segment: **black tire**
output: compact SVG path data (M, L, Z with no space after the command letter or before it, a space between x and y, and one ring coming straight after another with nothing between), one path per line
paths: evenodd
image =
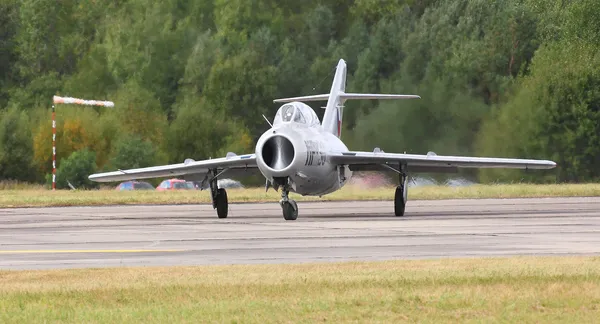
M406 203L404 196L404 193L403 186L397 186L395 193L394 206L395 217L396 216L404 216Z
M228 214L228 200L226 190L222 188L217 189L217 194L215 199L216 201L216 206L218 218L227 218Z
M292 200L287 201L289 202L284 202L282 205L283 215L285 220L296 220L298 215L298 210L296 202Z

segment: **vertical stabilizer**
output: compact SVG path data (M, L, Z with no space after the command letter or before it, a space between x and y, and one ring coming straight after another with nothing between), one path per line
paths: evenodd
M322 127L327 131L339 137L341 136L341 132L344 100L341 95L344 94L346 82L346 73L347 69L346 62L342 59L340 59L337 65L335 74L329 95L322 123Z
M279 103L299 101L322 101L327 100L327 104L322 123L323 129L339 137L341 136L342 123L344 104L345 100L384 99L418 99L421 97L417 95L393 94L380 94L358 93L345 93L346 79L346 73L347 69L346 62L341 58L337 64L336 71L329 94L321 94L288 98L275 99L274 102Z

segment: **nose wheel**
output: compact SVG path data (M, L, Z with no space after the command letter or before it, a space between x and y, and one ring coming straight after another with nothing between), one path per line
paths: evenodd
M297 204L294 200L290 200L286 202L284 202L280 205L282 205L283 215L285 220L296 220L298 215L298 209Z

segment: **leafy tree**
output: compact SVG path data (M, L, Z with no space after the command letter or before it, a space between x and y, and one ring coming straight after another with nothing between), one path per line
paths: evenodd
M387 0L355 0L350 10L352 17L356 20L362 20L370 25L374 25L378 22L385 18L390 18L395 16L401 12L407 5L407 1Z
M400 15L394 19L383 19L378 21L376 25L372 27L371 37L366 40L361 40L368 42L364 50L357 55L356 60L353 77L349 78L349 82L348 86L357 92L374 93L381 93L381 82L390 77L400 66L406 55L402 45L410 18L405 15ZM346 126L351 130L355 125L357 116L369 114L377 105L377 101L364 100L366 101L352 102L348 103L348 108L345 114L344 121ZM359 37L364 37L364 26L358 25L352 30L360 35L354 35L350 36L359 38L351 43L361 41ZM393 93L398 93L406 89L394 89Z
M263 56L256 52L245 51L241 54L216 63L213 67L207 81L207 86L204 93L206 101L218 111L247 125L253 137L258 136L264 125L264 120L261 115L273 110L268 108L272 103L277 86L277 72L274 66L262 61Z
M18 11L17 1L12 0L0 2L0 106L1 108L5 107L9 99L8 90L16 80L11 78L14 73L14 64L10 64L18 58L16 54L15 39L15 35L17 31Z
M439 81L418 91L422 98L399 101L390 101L381 104L369 114L358 118L354 129L347 132L345 138L352 148L371 151L376 146L390 152L402 152L424 154L429 151L433 151L439 154L469 154L472 150L471 144L478 131L478 124L487 112L487 106L480 100L454 92L445 81ZM415 85L411 86L407 80L400 80L394 83L384 84L382 89L399 88L411 93L417 92Z
M494 151L513 156L545 158L555 160L559 164L558 181L579 181L600 179L600 173L596 165L600 158L600 90L600 58L598 46L579 41L564 41L544 46L537 52L533 61L531 74L523 79L518 85L518 90L512 100L498 110L485 125L479 143L479 151L485 154ZM533 179L523 172L501 170L493 171L482 172L482 179L489 181L499 179Z
M29 129L29 119L26 113L13 108L2 114L0 125L0 178L4 179L15 180L30 181L35 180L35 173L31 163L33 155L32 142L32 138Z
M45 123L41 122L36 124L31 130L33 135L33 151L32 162L37 172L42 175L50 173L52 170L52 134L51 125L48 125L48 120Z
M58 6L54 0L24 0L19 2L19 25L14 39L16 52L19 56L13 63L18 74L17 80L21 83L19 87L11 88L11 103L16 106L27 108L49 105L52 96L60 90L65 76L75 72L78 60L87 52L94 39L94 34L100 24L98 19L102 11L108 9L92 0L74 1L67 1Z
M65 80L63 88L61 92L65 95L70 94L82 98L94 98L97 100L110 100L113 98L108 98L108 94L115 92L118 88L115 78L108 69L108 64L106 51L105 47L95 43L90 49L77 63L78 67L75 73Z
M118 117L121 129L128 133L135 134L144 139L150 140L157 146L161 145L168 126L167 117L161 110L160 101L154 96L153 92L143 87L136 80L131 80L122 86L114 96L115 106L109 113L113 113Z
M335 22L337 18L329 7L323 5L319 5L314 9L307 13L304 26L307 26L307 34L305 46L306 50L314 52L318 55L322 54L326 50L329 43L333 38L335 34Z
M85 118L76 115L76 112L66 110L69 109L82 110L87 108L75 107L58 107L56 115L56 150L57 160L69 156L74 152L86 148L93 148L96 141L91 135L89 127L91 123L87 123ZM44 174L52 171L52 126L49 119L41 121L33 131L33 162L37 170ZM49 115L48 109L46 112Z
M16 40L18 45L19 60L18 64L21 75L25 78L32 78L38 75L52 71L58 60L59 56L57 46L59 43L60 35L59 22L60 12L59 8L53 0L24 0L20 2L19 11L20 25Z
M121 136L123 132L122 122L113 108L99 108L98 112L94 108L69 105L56 105L56 152L58 160L68 156L73 152L86 148L96 153L96 164L100 169L108 162L113 142ZM37 109L33 111L38 118L32 123L31 130L33 137L33 163L40 176L51 172L52 164L52 126L50 120L50 109Z
M265 27L276 34L283 30L283 17L281 8L278 5L278 1L272 0L215 0L215 24L218 32L217 37L223 40L226 49L232 50L226 54L231 55L243 49L253 33L263 27Z
M58 107L57 147L59 159L85 147L94 152L98 169L109 168L117 152L135 148L133 137L153 147L157 164L191 157L196 159L252 150L254 141L267 127L261 115L271 118L279 106L271 102L275 98L328 92L337 60L344 58L348 64L348 92L417 93L424 99L404 101L348 101L344 113L344 138L352 148L425 152L431 149L439 153L551 158L560 162L560 181L586 181L598 178L591 161L597 160L596 125L597 50L600 39L600 8L597 1L521 0L516 1L468 0L448 1L426 0L304 0L229 0L163 1L133 0L106 2L91 0L61 2L60 7L52 0L6 0L0 3L0 110L13 109L0 122L9 125L24 123L33 140L31 149L21 145L22 151L33 151L34 180L51 169L51 126L48 120L52 95L114 100L116 108ZM479 174L484 181L507 180L555 181L552 173L524 173L508 170L485 170ZM14 158L9 149L0 153L6 161ZM321 102L310 103L322 117ZM23 133L13 137L26 142ZM5 143L11 137L4 132Z
M185 15L189 14L186 9L195 4L191 1L186 3L176 0L169 0L154 2L149 2L145 0L130 0L123 4L112 18L108 19L110 26L106 30L104 45L106 49L108 69L118 85L125 85L134 82L151 93L158 102L161 109L168 114L175 100L179 81L183 73L185 60L191 49L185 44L198 35L192 31L197 30L196 20L190 16L184 20ZM200 9L207 1L199 1ZM192 8L194 13L198 13L198 8Z
M168 139L168 147L170 155L169 161L180 163L189 157L196 160L219 156L224 156L229 150L238 154L251 152L253 143L248 131L244 126L224 114L213 111L202 100L196 101L194 96L190 96L183 101L178 109L177 115L171 126Z
M157 149L151 141L143 140L140 136L134 135L127 135L127 136L120 138L113 147L113 156L111 160L111 169L123 169L149 167L156 164L157 156Z
M93 182L88 179L88 176L96 171L96 160L95 153L86 148L74 152L67 158L61 159L59 168L57 170L57 174L56 185L57 189L69 189L68 183L71 183L76 189L88 189L98 187L97 183Z

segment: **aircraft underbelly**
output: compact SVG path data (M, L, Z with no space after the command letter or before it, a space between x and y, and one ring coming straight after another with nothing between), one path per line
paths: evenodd
M315 133L309 134L304 133L303 144L303 155L304 159L295 176L292 178L296 185L295 192L304 195L314 195L319 196L331 193L341 188L351 175L351 171L346 168L342 169L342 175L337 165L329 163L327 159L327 152L332 150L339 151L347 150L344 144L336 137L332 134L328 133Z
M291 177L292 180L295 185L294 191L299 194L304 195L322 195L333 192L340 187L339 180L335 166L325 168L323 166L317 170L304 169L295 175Z

